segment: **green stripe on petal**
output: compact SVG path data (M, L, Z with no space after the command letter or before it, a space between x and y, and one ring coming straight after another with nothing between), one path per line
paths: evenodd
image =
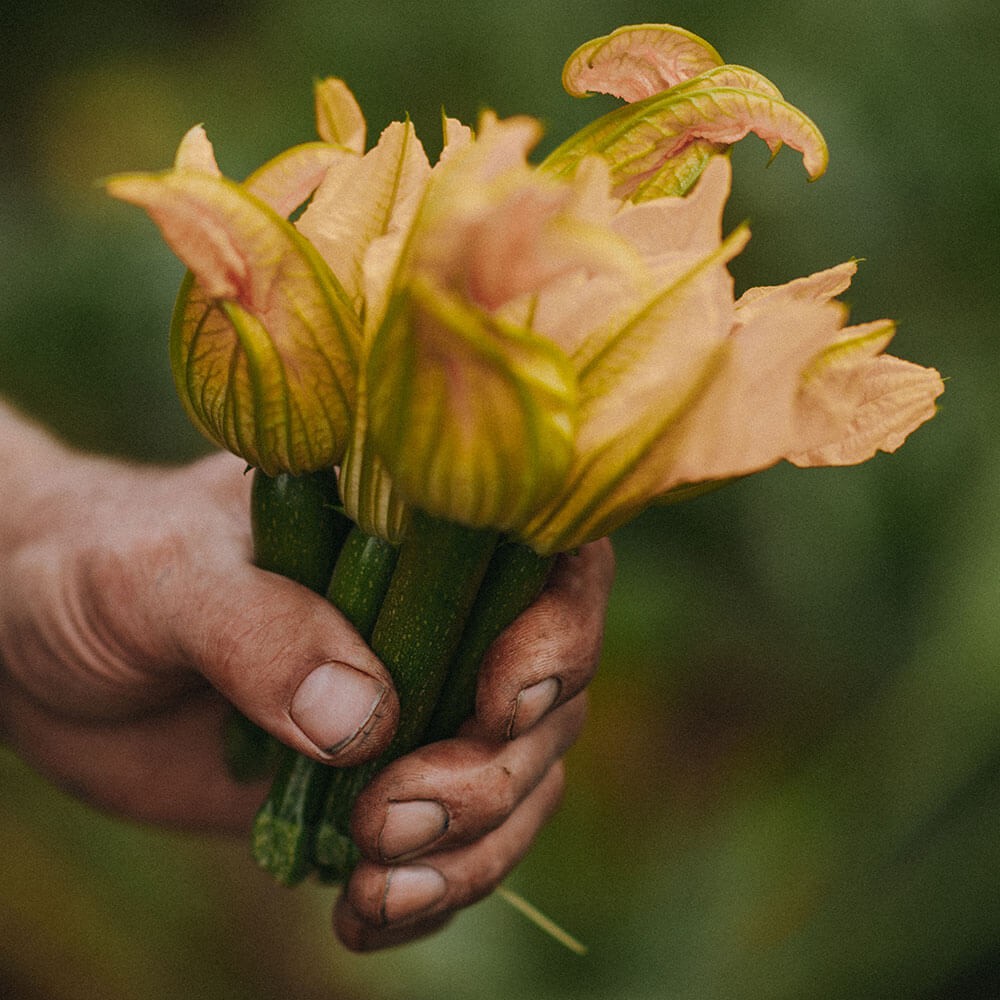
M576 409L575 379L567 358L547 340L469 307L421 282L396 295L374 342L368 371L371 389L370 434L398 489L412 505L439 517L474 527L515 528L555 494L571 461Z
M720 154L725 148L706 140L695 140L679 153L671 157L657 170L649 174L631 193L630 202L639 203L665 197L682 197L690 191L704 172L713 157Z
M347 444L355 388L359 337L358 321L325 263L288 222L236 183L194 171L173 171L156 175L131 175L112 179L108 184L110 194L145 208L179 257L190 267L197 279L176 309L171 351L176 384L198 425L215 440L272 476L284 470L295 474L338 463ZM280 380L290 394L286 408L277 409L268 395L260 396L261 386L270 388ZM266 364L275 368L268 374L260 366Z
M401 245L403 236L415 214L431 171L425 152L410 122L389 124L382 134L377 145L364 156L331 173L297 223L297 228L323 256L353 301L368 312L380 310L386 291L372 287L364 266L365 256L374 242L385 236L397 237L392 243ZM393 272L386 268L386 279Z
M352 439L341 466L339 480L340 493L346 514L352 519L365 534L380 537L393 544L398 544L404 539L409 519L409 511L393 482L379 455L375 451L368 430L368 397L364 371L362 371L356 404Z
M608 163L616 195L629 199L643 183L663 169L666 163L698 139L726 147L754 132L774 150L783 143L801 152L811 180L824 173L829 158L826 144L816 125L798 109L766 92L738 87L707 86L704 90L683 86L616 110L589 125L553 152L544 162L543 167L565 177L573 173L584 156L599 155Z
M581 391L581 410L577 457L556 502L527 525L519 537L541 553L549 553L575 547L619 527L659 496L663 457L653 447L705 391L725 354L733 316L731 280L725 266L744 246L750 234L742 226L713 252L696 261L624 317L591 335L574 355Z

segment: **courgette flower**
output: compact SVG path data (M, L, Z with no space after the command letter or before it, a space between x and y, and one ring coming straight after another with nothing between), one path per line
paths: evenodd
M174 325L174 372L189 409L206 434L263 468L296 471L340 464L344 508L364 529L398 542L411 507L463 525L501 530L544 555L569 549L614 530L650 504L787 461L803 466L852 464L894 449L933 412L943 384L937 372L883 354L895 327L887 320L851 327L839 301L857 268L851 262L797 281L736 296L727 264L750 239L745 226L724 237L721 219L731 184L728 146L754 131L777 153L783 144L798 150L812 180L826 169L827 149L818 128L754 70L727 65L705 41L671 26L640 24L586 44L566 64L563 81L571 94L605 91L628 102L568 139L538 166L528 160L542 130L534 119L483 116L475 131L446 119L444 153L432 168L409 122L391 124L367 154L360 111L339 80L320 84L320 142L308 154L292 150L239 186L221 178L202 133L188 134L172 172L113 179L112 193L145 206L191 271ZM309 205L294 225L282 218L311 194Z
M107 182L108 193L146 209L175 253L190 269L180 289L171 332L171 366L180 398L195 425L211 439L272 476L280 472L299 473L332 467L343 458L356 399L361 334L359 317L339 278L286 217L308 199L332 166L358 159L364 143L364 120L354 98L339 80L326 80L316 86L316 120L321 140L287 150L239 184L222 176L204 130L198 125L183 138L172 169L158 174L120 175Z

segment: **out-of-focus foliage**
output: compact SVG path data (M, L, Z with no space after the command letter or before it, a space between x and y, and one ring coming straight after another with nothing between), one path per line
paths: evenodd
M851 471L776 470L681 507L651 512L619 537L620 570L589 730L573 755L567 805L511 883L592 945L586 960L564 954L495 900L480 904L431 942L360 960L342 953L328 932L329 889L282 890L252 869L244 846L148 832L91 814L1 756L0 997L43 998L483 997L678 998L685 1000L837 1000L987 997L1000 993L1000 548L996 278L1000 115L994 80L1000 9L981 0L783 0L748 6L582 0L577 3L359 3L129 4L116 0L98 6L5 4L0 129L0 391L82 446L155 460L184 460L204 448L175 401L166 362L166 327L180 269L143 218L105 198L92 182L111 171L165 167L186 127L204 121L231 176L310 134L310 79L332 73L348 79L377 129L406 110L429 136L441 110L472 121L481 106L542 116L553 142L592 117L601 99L577 103L560 92L561 62L577 44L623 23L669 19L707 37L729 61L755 65L822 126L833 152L828 176L807 186L791 154L764 171L766 150L750 140L739 149L731 225L749 216L755 239L734 267L740 285L783 281L857 255L868 259L852 289L854 319L899 318L898 351L951 376L941 414L898 453Z

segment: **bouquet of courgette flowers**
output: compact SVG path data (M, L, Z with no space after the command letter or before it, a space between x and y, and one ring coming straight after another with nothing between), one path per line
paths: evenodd
M343 81L327 78L314 87L319 140L288 149L239 184L222 176L204 131L196 126L183 138L172 170L119 176L107 182L112 195L144 207L187 268L171 329L171 363L180 395L194 424L255 469L252 508L256 562L326 594L365 636L392 674L401 700L401 726L389 751L375 764L337 770L284 750L273 788L255 823L253 848L258 861L289 885L311 873L341 881L355 860L347 823L355 797L377 767L419 744L450 735L473 710L477 664L494 638L538 594L553 556L611 532L654 502L675 500L785 460L800 466L853 464L896 447L933 412L943 384L936 372L884 354L895 328L888 319L851 327L838 300L857 269L853 261L783 285L751 289L737 299L727 265L750 238L745 226L724 235L721 218L730 187L729 146L753 131L776 153L783 144L796 148L813 180L826 169L827 148L817 127L758 72L728 64L703 40L674 26L629 26L583 45L567 61L562 79L570 94L611 93L626 103L574 134L537 165L528 159L541 134L537 120L483 115L475 129L445 118L443 153L431 166L410 121L391 123L369 150L363 113Z

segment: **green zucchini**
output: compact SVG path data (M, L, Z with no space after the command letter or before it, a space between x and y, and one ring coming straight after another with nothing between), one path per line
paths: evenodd
M333 471L323 471L301 476L281 474L272 478L255 469L251 495L251 518L254 564L260 568L289 578L319 593L325 593L340 549L351 527L351 522L340 510L336 477Z
M267 798L254 820L252 836L252 854L258 864L284 886L294 886L313 871L313 837L317 822L322 812L332 770L285 747L279 770Z
M488 649L499 636L538 596L547 581L555 557L539 555L526 546L511 541L498 546L491 560L471 613L457 653L449 671L429 725L423 736L423 742L428 743L454 736L461 724L474 714L479 667Z
M377 760L335 772L316 841L316 859L328 879L335 878L338 866L343 866L351 812L358 794L379 769L421 743L497 542L497 533L462 527L414 512L389 588L372 633L371 647L390 671L400 700L400 723L391 745Z
M296 884L314 869L314 847L319 819L323 809L327 790L336 772L329 766L285 748L281 771L254 822L253 853L259 865L270 872L285 885ZM368 536L354 527L342 545L327 591L327 596L367 640L370 635L395 565L397 552L388 542ZM339 843L327 845L327 854L339 858L338 872L347 864L352 846L342 839Z
M251 522L254 564L260 568L290 578L320 593L326 588L340 547L352 524L338 509L339 499L336 477L332 470L296 477L284 474L272 478L255 469L251 491ZM224 736L225 757L230 774L239 782L252 782L273 773L280 764L282 752L281 744L235 709L227 721Z
M339 552L352 524L340 511L336 475L325 471L297 477L283 474L271 478L256 469L251 490L251 520L255 566L285 576L317 592L324 594ZM277 774L268 797L254 821L252 851L258 863L285 885L295 884L310 872L314 818L322 808L329 779L328 770L308 760L260 731L254 724L237 714L228 724L230 767L245 776L258 776L277 763ZM236 747L243 749L238 757L232 753Z

